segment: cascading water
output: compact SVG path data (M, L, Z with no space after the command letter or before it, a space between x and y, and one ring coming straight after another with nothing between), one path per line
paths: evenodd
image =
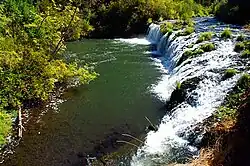
M164 116L156 132L148 132L144 145L138 149L136 155L134 155L130 164L133 166L155 166L163 164L168 164L174 162L185 162L187 158L198 154L198 149L188 141L188 132L192 130L199 123L210 116L211 116L214 111L223 101L226 95L232 88L240 77L239 74L229 79L223 80L223 73L226 69L231 67L238 68L243 67L238 64L237 54L234 50L235 41L230 39L226 40L222 40L219 38L219 34L227 25L222 24L218 25L214 19L208 17L207 20L197 19L196 22L196 33L186 36L173 37L177 34L173 33L170 35L162 35L160 31L160 26L155 24L150 25L147 39L154 44L157 44L157 50L152 52L163 55L158 58L153 58L158 66L161 66L162 72L162 77L157 84L151 86L152 92L156 94L164 102L169 100L172 92L175 90L177 81L181 83L192 78L198 78L202 81L197 82L195 89L189 92L188 95L192 99L192 103L184 101L172 110L168 110L170 113ZM188 48L187 46L197 40L199 33L208 30L213 31L215 34L212 40L216 47L216 50L208 52L196 57L185 60L178 67L177 64L183 54ZM193 49L197 48L200 44L194 44ZM210 25L217 25L215 28ZM197 142L201 137L197 137ZM237 31L236 29L232 29L232 31Z

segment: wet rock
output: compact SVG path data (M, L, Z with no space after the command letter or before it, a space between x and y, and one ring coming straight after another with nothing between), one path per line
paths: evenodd
M166 102L166 106L167 110L171 110L177 106L181 103L185 101L192 105L196 103L194 103L195 94L194 94L188 98L187 94L195 89L197 85L202 79L203 78L196 77L185 81L182 83L181 84L180 88L178 88L172 92L171 96L169 101Z

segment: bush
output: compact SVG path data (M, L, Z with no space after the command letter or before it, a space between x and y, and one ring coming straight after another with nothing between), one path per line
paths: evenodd
M203 32L205 33L201 33L196 43L199 43L204 41L208 41L212 39L213 33L211 32Z
M234 50L236 52L240 52L245 49L245 44L242 42L238 42L240 43L236 43Z
M232 34L231 30L227 28L227 29L224 30L221 34L221 38L225 39L232 38Z
M162 34L165 34L170 32L170 34L173 30L173 24L171 22L167 22L165 23L160 25L160 30Z
M214 50L215 50L215 45L212 43L206 43L208 44L204 44L200 46L200 49L204 51L204 52L208 52Z
M194 27L188 27L190 26L186 27L184 31L182 32L177 33L176 36L176 37L181 36L186 36L192 34L194 31L195 30Z
M194 31L195 30L194 27L189 27L191 26L187 27L184 31L184 36L192 34Z
M234 76L237 72L237 70L235 69L228 69L225 71L224 78L230 78Z

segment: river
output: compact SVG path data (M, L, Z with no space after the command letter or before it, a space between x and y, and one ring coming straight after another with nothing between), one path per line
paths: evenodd
M144 134L146 128L149 123L145 120L145 115L155 124L166 113L162 108L164 103L158 100L150 91L151 86L161 75L155 64L146 53L150 49L149 44L145 39L135 39L126 40L121 39L113 40L85 40L77 42L68 43L68 53L73 57L83 62L94 63L96 66L95 70L100 74L97 79L89 84L68 90L63 96L64 102L58 106L58 110L50 109L43 115L39 121L29 122L26 127L26 131L20 144L15 151L4 164L11 166L17 165L28 166L77 165L83 165L87 155L96 156L116 148L111 146L117 138L127 140L120 135L126 133L136 136ZM105 148L101 146L109 146L109 148Z
M212 114L220 106L243 72L248 72L238 53L234 52L236 37L243 32L239 26L223 24L212 18L196 18L195 33L185 36L177 36L177 32L165 35L161 34L159 25L151 24L148 31L147 40L143 38L104 40L85 40L77 42L68 43L67 57L76 60L81 64L87 62L95 65L95 69L100 75L96 80L87 85L69 89L62 97L65 101L56 110L50 109L43 115L39 121L32 121L27 124L23 139L14 152L4 164L10 166L18 165L27 166L46 166L69 165L74 166L87 165L86 158L91 157L98 157L109 152L117 151L122 143L116 143L128 139L121 135L125 133L141 138L144 144L140 144L136 151L132 152L132 158L124 165L139 166L158 166L173 163L186 163L191 158L199 153L197 146L202 137L202 132L196 132L196 127ZM177 83L181 84L191 80L197 80L192 83L192 89L188 88L187 97L171 110L166 110L166 101L170 102L172 92L176 89ZM213 42L215 46L215 50L203 53L198 56L191 57L179 63L181 58L186 50L195 50L203 44ZM201 43L196 43L200 33L212 30L213 34L211 41L205 41ZM225 71L231 67L240 71L228 80L223 78ZM230 28L233 34L231 39L222 39L220 34L226 28ZM157 127L157 131L145 131L149 123L145 119L146 115Z

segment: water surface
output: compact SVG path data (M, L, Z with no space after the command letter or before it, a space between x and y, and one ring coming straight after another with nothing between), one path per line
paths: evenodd
M96 64L96 70L100 75L96 80L87 85L81 86L67 91L64 95L67 101L59 105L59 110L50 110L42 116L41 120L37 123L33 122L28 123L23 139L13 154L3 165L41 166L68 165L83 165L85 158L88 154L91 156L97 156L104 151L112 148L108 143L105 147L97 148L102 141L112 139L113 134L116 136L122 133L128 133L137 136L143 134L148 123L144 117L147 116L155 123L166 113L162 110L163 104L150 93L150 87L161 74L145 52L149 50L148 41L141 39L123 40L85 40L78 42L68 43L68 50L72 56L83 64L86 62Z

